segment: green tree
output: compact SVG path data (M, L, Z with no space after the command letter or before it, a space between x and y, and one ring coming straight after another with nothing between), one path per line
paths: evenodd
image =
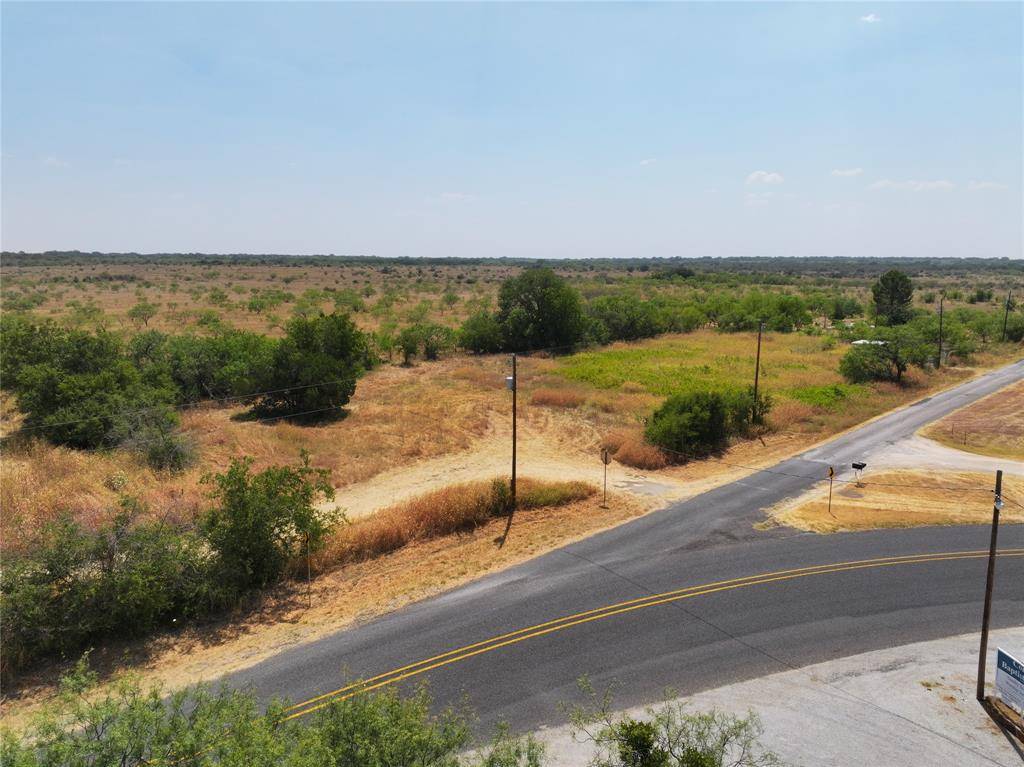
M505 280L499 291L497 319L502 328L505 347L512 351L526 351L545 348L568 347L581 341L584 324L579 294L563 279L548 268L532 268Z
M128 310L127 317L137 324L144 326L148 326L148 322L156 315L159 309L158 305L145 300L140 300Z
M884 273L872 287L872 293L876 317L888 325L893 326L906 323L912 317L911 306L913 295L913 286L909 276L898 270L894 269Z
M497 318L493 313L486 311L480 311L469 316L460 328L458 335L459 346L475 354L486 354L500 352L503 347L502 327Z
M225 579L240 590L263 587L278 580L289 561L308 546L312 552L321 547L327 534L337 519L337 515L317 510L319 501L333 499L334 493L327 470L310 467L307 454L303 454L301 463L295 467L272 467L253 475L251 459L234 459L225 473L205 476L203 481L213 487L210 497L217 503L201 516L200 529L217 555Z
M409 325L401 330L396 339L396 344L402 353L403 359L402 365L409 366L421 347L422 341L422 334L420 326L416 325Z
M873 381L888 381L900 383L911 364L921 367L927 365L933 353L930 347L920 335L910 328L880 328L873 339L873 343L853 345L840 361L839 372L851 383L861 383Z
M601 342L620 340L634 340L651 337L665 331L665 327L660 324L656 306L649 302L630 295L611 295L594 298L587 306L587 314L599 323L604 332L599 334L597 340Z
M355 326L347 315L333 313L314 317L295 317L286 325L286 335L277 344L261 387L264 392L255 407L258 413L276 415L310 414L344 406L354 393L357 379L369 365L370 357L367 339Z

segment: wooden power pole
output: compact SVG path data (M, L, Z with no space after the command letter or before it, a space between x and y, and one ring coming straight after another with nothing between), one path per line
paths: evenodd
M1008 291L1004 311L1004 320L1002 325L1001 342L1005 342L1006 338L1007 325L1009 309L1010 311L1012 291Z
M512 511L515 509L516 501L517 438L517 358L515 353L511 354L512 372L511 382L512 398L512 460L510 490Z
M759 402L758 398L759 380L760 363L762 336L764 321L760 319L758 327L757 346L755 366L755 372L752 409L753 408L752 416L755 423L759 422Z
M979 702L984 702L985 698L984 690L985 682L987 650L992 597L994 585L995 564L1000 510L1002 503L1001 493L1002 479L1002 470L997 470L996 475L990 545L983 612L976 695Z

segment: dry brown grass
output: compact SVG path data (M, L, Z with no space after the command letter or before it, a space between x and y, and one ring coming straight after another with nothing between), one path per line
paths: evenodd
M992 475L966 472L958 473L915 471L884 471L864 481L861 486L850 483L835 483L830 514L827 499L827 482L794 504L771 510L769 515L777 522L804 530L821 533L881 528L958 524L987 523L992 517ZM1008 498L1024 499L1024 479L1016 475L1005 475L1004 480L1004 493ZM1000 518L1005 523L1024 523L1024 508L1007 502Z
M336 565L367 560L393 552L413 542L472 530L505 513L508 496L508 479L496 478L489 482L484 481L447 486L392 506L344 527L332 537L327 547L317 558L318 571L323 571ZM583 482L548 482L520 477L517 481L517 509L561 506L587 498L596 493L596 488Z
M921 430L922 435L950 447L984 455L1020 460L1024 460L1024 382L1018 382L953 413Z
M586 398L578 392L570 389L565 389L549 388L548 387L536 389L532 394L530 400L530 404L540 406L545 406L565 408L575 408L581 405Z
M616 461L624 465L644 470L654 470L663 469L671 463L663 451L645 441L643 434L639 429L622 428L612 430L604 439L602 445L608 450Z
M0 467L0 533L4 550L21 545L40 525L65 512L87 527L109 519L122 492L139 497L154 513L187 523L205 503L205 489L198 483L204 473L223 471L233 457L252 457L256 469L295 462L303 448L310 453L312 464L331 471L332 482L339 488L365 481L386 470L422 459L463 451L488 432L493 410L505 404L506 393L500 383L500 360L482 360L478 370L499 382L493 387L480 386L452 375L457 361L427 363L411 368L383 367L361 378L345 418L317 425L297 425L283 420L256 422L246 419L242 408L194 409L182 413L182 428L197 440L199 457L196 467L178 475L155 473L129 452L83 452L52 446L37 440L5 447Z

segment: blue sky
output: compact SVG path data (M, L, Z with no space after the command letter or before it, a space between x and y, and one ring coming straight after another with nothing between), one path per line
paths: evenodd
M2 182L0 243L4 249L324 253L430 256L574 257L743 255L1022 256L1022 7L1020 3L390 4L262 3L2 3Z

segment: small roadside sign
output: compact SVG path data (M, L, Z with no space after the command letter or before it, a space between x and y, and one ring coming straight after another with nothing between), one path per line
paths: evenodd
M831 480L834 476L834 468L830 465L828 468L828 476Z
M1024 664L1002 649L998 647L995 677L995 689L997 697L1024 717Z
M607 448L603 448L601 452L601 457L602 463L606 465L610 464L611 460L611 456L609 451Z

